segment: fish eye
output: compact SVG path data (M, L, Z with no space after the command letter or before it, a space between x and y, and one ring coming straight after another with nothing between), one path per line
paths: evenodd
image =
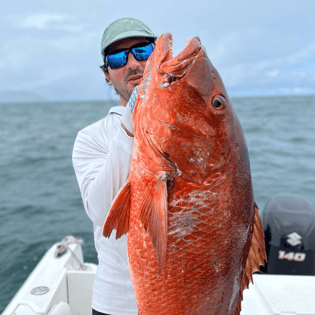
M213 104L215 106L213 107L219 108L222 104L220 100L216 99Z
M226 102L225 98L220 95L216 95L218 96L215 96L212 103L214 108L218 110L221 110L225 108L226 106Z

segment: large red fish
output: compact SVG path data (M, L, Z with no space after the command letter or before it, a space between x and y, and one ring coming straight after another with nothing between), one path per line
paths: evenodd
M117 229L117 238L128 232L127 241L130 272L140 315L184 315L211 314L234 315L240 313L242 293L252 279L252 275L266 259L263 231L258 209L254 202L248 153L241 125L232 108L220 76L209 60L198 38L194 37L177 57L172 58L172 35L164 34L158 38L155 49L146 66L143 81L139 87L139 93L133 116L135 138L129 178L117 194L104 225L103 235L108 237L113 229Z

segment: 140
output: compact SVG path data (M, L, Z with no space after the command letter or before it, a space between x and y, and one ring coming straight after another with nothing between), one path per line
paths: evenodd
M290 261L304 262L303 261L305 260L306 256L306 254L304 253L298 253L292 252L286 253L288 252L282 251L280 249L278 258L281 259L286 259Z

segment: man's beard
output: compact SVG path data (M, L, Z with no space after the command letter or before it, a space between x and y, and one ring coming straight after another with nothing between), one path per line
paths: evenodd
M128 102L133 90L124 89L124 88L118 90L115 88L116 93L122 97L126 102ZM131 70L125 75L124 82L125 85L123 86L127 86L129 78L133 75L137 75L139 74L143 75L143 71L139 70L141 69L137 69L135 70Z

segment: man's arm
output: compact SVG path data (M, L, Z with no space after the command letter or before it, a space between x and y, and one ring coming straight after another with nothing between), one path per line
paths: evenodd
M102 133L100 128L99 132L92 132L87 129L82 130L78 135L74 145L73 154L73 164L81 193L85 209L90 218L95 225L103 226L112 202L119 189L128 177L129 173L133 142L133 138L127 135L125 131L121 126L119 119L113 115L109 115L106 119L106 125Z

